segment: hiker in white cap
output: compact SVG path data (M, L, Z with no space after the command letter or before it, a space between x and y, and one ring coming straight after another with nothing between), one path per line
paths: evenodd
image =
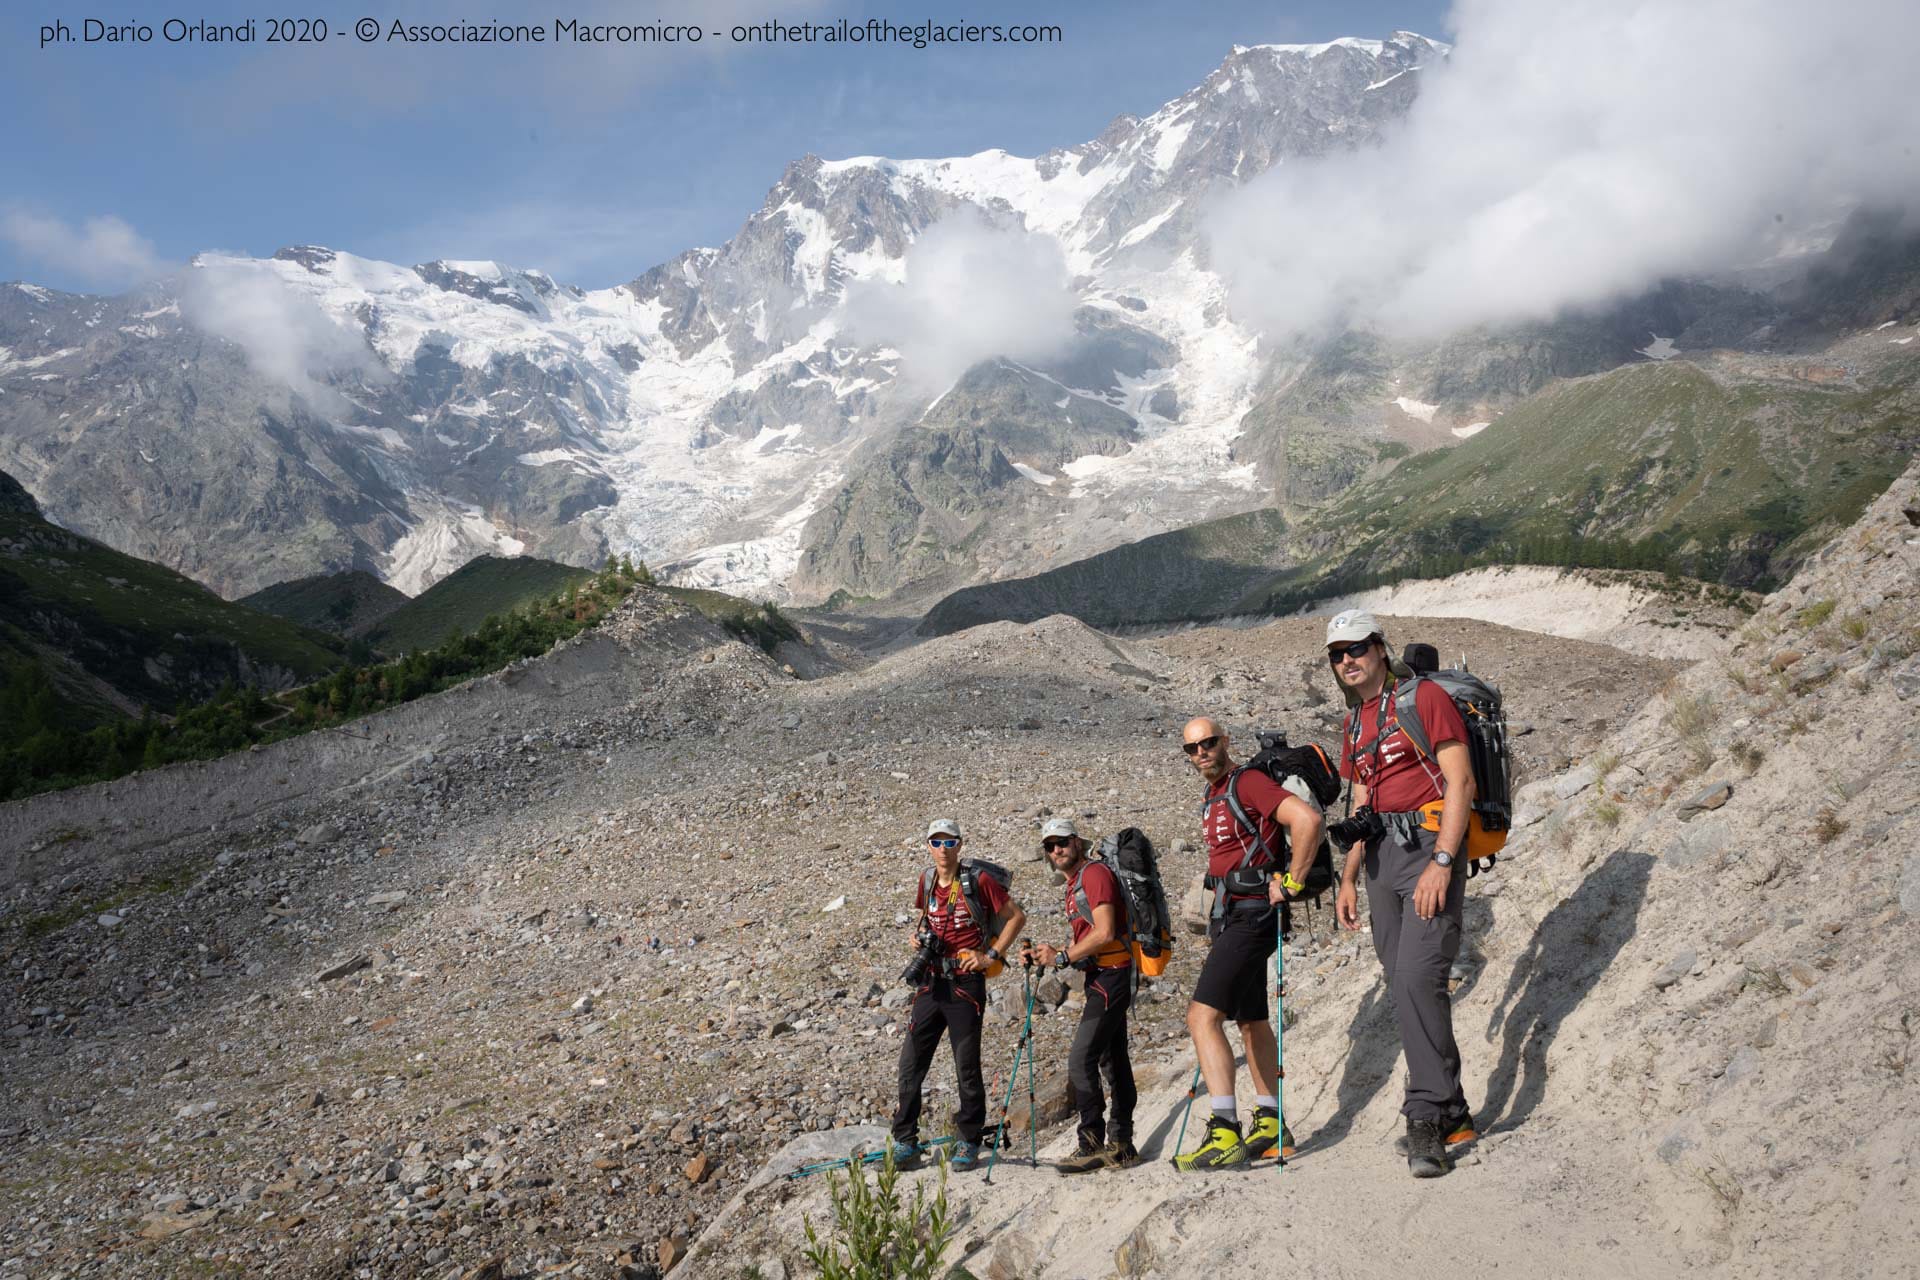
M1105 862L1087 857L1088 848L1071 819L1059 817L1048 820L1041 829L1042 850L1049 863L1065 877L1065 908L1071 939L1064 949L1045 944L1031 947L1035 961L1050 968L1076 968L1085 973L1085 1002L1069 1055L1069 1078L1079 1113L1077 1150L1058 1164L1064 1174L1128 1167L1139 1160L1132 1138L1137 1093L1128 1050L1127 1014L1133 995L1132 953L1129 943L1126 898L1115 872ZM1102 1074L1111 1088L1112 1115L1107 1119Z
M1357 878L1366 870L1372 939L1386 979L1407 1063L1405 1151L1413 1177L1440 1177L1452 1167L1445 1146L1476 1136L1461 1084L1461 1058L1452 1026L1449 975L1461 938L1466 869L1460 859L1475 791L1464 722L1452 699L1433 681L1419 680L1410 703L1433 750L1429 757L1401 727L1396 685L1415 674L1389 652L1384 629L1372 613L1356 609L1337 613L1326 628L1327 659L1350 707L1342 728L1340 775L1352 781L1353 817L1335 827L1349 843L1336 896L1336 914L1343 928L1358 930ZM1440 808L1436 831L1423 824L1434 807Z
M903 979L916 988L898 1066L899 1099L892 1126L896 1164L907 1165L923 1154L918 1137L923 1084L943 1033L950 1039L954 1055L959 1106L954 1119L957 1137L949 1168L961 1172L977 1167L987 1108L980 1056L987 976L998 971L1024 924L1024 911L1009 897L1010 873L994 863L961 858L963 838L958 821L939 817L928 826L927 845L931 863L920 875L915 905L920 914L919 948Z

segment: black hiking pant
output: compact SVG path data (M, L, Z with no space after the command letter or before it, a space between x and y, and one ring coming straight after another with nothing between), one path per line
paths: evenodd
M1069 1055L1069 1077L1079 1113L1079 1137L1084 1148L1097 1148L1110 1139L1117 1143L1131 1143L1137 1092L1129 1057L1127 1015L1132 999L1131 965L1094 971L1087 976L1085 991L1086 1000ZM1111 1092L1112 1110L1110 1123L1106 1118L1102 1082L1103 1073Z
M982 1021L986 1002L986 981L983 974L969 974L934 979L916 993L900 1055L898 1072L899 1100L892 1127L896 1141L917 1142L922 1105L922 1087L943 1033L950 1037L955 1063L959 1107L954 1120L960 1141L979 1143L986 1117L986 1099L980 1059Z
M1450 971L1461 942L1466 875L1464 865L1457 861L1442 909L1430 920L1419 919L1412 899L1418 879L1430 863L1437 834L1420 828L1410 848L1392 831L1367 844L1365 866L1373 942L1384 972L1407 1064L1407 1087L1402 1112L1410 1121L1444 1121L1468 1111L1461 1085L1461 1059L1451 1019Z

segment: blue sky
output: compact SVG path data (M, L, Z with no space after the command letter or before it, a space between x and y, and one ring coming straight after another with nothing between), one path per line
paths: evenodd
M979 3L861 4L819 0L711 0L697 7L586 0L556 7L404 0L395 8L314 0L292 8L329 16L338 35L314 47L71 44L37 48L40 25L62 19L79 31L71 6L29 0L0 22L0 114L12 122L0 174L0 227L70 228L81 245L87 220L116 218L163 263L209 248L265 254L286 243L317 243L406 263L438 258L498 258L592 288L622 282L689 246L727 240L792 160L804 155L956 156L995 146L1027 155L1093 138L1118 113L1144 114L1196 84L1236 43L1305 42L1407 29L1444 39L1447 6L1433 1L1272 4L1228 0L1204 5ZM651 20L697 15L708 31L740 20L1048 22L1064 29L1062 44L1013 47L740 46L707 38L700 46L429 48L358 44L350 33L356 19L537 21L640 15ZM113 270L88 270L35 236L0 234L0 278L92 290L114 287ZM178 16L233 22L268 8L203 0L179 10L101 0L87 11L109 22Z

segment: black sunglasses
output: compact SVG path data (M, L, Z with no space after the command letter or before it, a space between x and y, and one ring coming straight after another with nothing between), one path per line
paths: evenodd
M1050 837L1042 840L1042 849L1049 852L1070 846L1073 837Z
M1346 658L1358 659L1364 657L1374 643L1372 639L1339 646L1333 646L1328 649L1328 660L1331 665L1337 665Z
M1220 735L1211 735L1196 741L1182 743L1182 751L1192 757L1202 750L1210 751L1216 748L1220 741Z

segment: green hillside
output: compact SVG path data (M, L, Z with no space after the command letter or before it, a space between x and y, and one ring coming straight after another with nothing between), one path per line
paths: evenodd
M474 630L485 618L561 593L570 583L579 583L592 576L592 571L532 557L503 558L487 555L476 558L387 615L378 625L361 634L379 652L395 655L432 647L461 632Z
M344 661L345 641L226 601L180 574L111 549L49 523L11 477L0 477L0 688L24 690L45 684L49 692L35 696L33 717L87 725L138 713L143 706L162 712L208 698L230 682L282 689L323 675ZM9 740L33 731L18 708L0 724L0 737Z
M237 602L250 608L340 636L349 636L371 629L409 601L408 596L364 570L352 570L282 582L240 598Z
M1628 367L1548 388L1458 447L1415 455L1386 476L1348 491L1312 517L1310 538L1322 551L1287 566L1222 611L1281 611L1323 594L1415 576L1440 576L1480 564L1527 563L1664 570L1736 587L1766 590L1786 579L1809 549L1850 521L1900 473L1920 437L1915 366L1906 361L1860 386L1717 377L1690 362Z

